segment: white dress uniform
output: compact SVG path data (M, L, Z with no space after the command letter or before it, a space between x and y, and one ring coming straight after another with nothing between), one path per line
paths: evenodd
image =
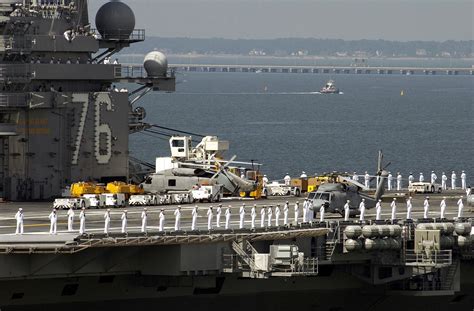
M271 222L272 222L273 211L271 206L267 210L267 226L270 227L272 226Z
M320 213L320 222L324 222L325 220L325 208L324 204L322 204L319 211Z
M227 207L226 211L225 212L225 220L226 218L225 224L225 228L226 230L230 229L230 224L231 212L230 207Z
M360 215L360 219L358 220L363 221L365 220L365 203L364 199L363 199L360 204L359 207Z
M23 209L22 211L21 207L15 215L16 223L16 230L15 234L23 234L24 230L24 226L23 224L24 218Z
M424 201L424 219L427 219L429 216L429 201L430 200L426 199Z
M440 203L440 218L443 219L445 218L446 204L445 198L443 198Z
M263 228L265 227L265 220L266 212L265 207L262 207L260 214L261 214L261 224L260 222L261 228Z
M110 226L110 219L111 221L110 211L107 210L104 215L104 233L107 234L108 234Z
M447 181L448 179L445 173L443 172L441 179L441 183L442 187L443 190L447 190Z
M220 220L222 212L222 207L220 204L217 208L216 213L216 227L219 228L220 228Z
M164 212L165 211L161 210L159 216L159 232L163 232L164 228L165 218Z
M143 210L145 211L142 211L141 216L142 221L141 230L142 233L146 233L147 231L147 220L148 216L147 214L147 210Z
M208 212L207 210L208 224L208 230L212 230L212 226L213 216L214 216L212 207L209 207Z
M412 184L414 180L414 176L410 173L409 178L408 176L409 185L411 185Z
M288 225L288 218L289 208L288 203L285 203L283 210L284 218L283 223L285 226Z
M286 186L290 185L291 181L291 176L290 178L289 174L286 174L284 178L284 181L285 185L288 185Z
M393 175L389 172L387 179L388 179L388 189L389 191L392 190L393 180Z
M397 209L395 197L394 199L391 203L391 219L392 221L396 219L396 211Z
M402 176L399 172L397 175L397 191L400 191L402 188Z
M79 232L81 235L85 233L86 231L85 223L86 219L86 214L84 208L79 215L80 223L80 227Z
M303 203L303 223L306 223L307 222L308 212L308 202L306 199Z
M275 226L278 227L279 225L280 213L281 213L279 205L277 205L275 209Z
M256 209L256 205L254 205L251 210L251 229L255 229L255 223L257 214Z
M367 188L369 188L370 184L370 175L366 172L364 176L365 186Z
M381 220L381 203L380 201L382 200L379 200L376 204L376 220Z
M127 225L128 219L127 219L128 217L127 212L124 211L122 214L121 218L122 222L121 233L127 233Z
M357 182L359 181L359 177L356 173L355 171L352 178L352 179Z
M469 187L466 189L466 197L469 197L471 195L472 189L473 188Z
M464 217L463 216L463 211L464 207L463 202L463 198L461 197L458 201L457 203L458 207L458 218Z
M192 211L192 220L191 229L192 231L196 230L197 219L198 215L197 206L195 206Z
M245 216L245 205L242 205L239 210L239 229L243 229L244 228Z
M54 210L49 214L50 224L50 234L56 234L57 230L57 214L55 210Z
M466 190L466 181L467 177L465 171L462 171L461 176L461 186L463 190Z
M349 202L346 202L345 206L344 204L344 210L345 214L344 219L345 221L349 221L350 215L350 209Z
M407 208L406 220L407 219L412 219L411 217L412 209L412 205L411 198L412 197L408 198L406 202Z
M180 224L181 226L181 211L179 207L174 211L175 221L175 228L174 226L175 231L179 231L181 229Z
M307 206L308 215L307 219L310 223L311 222L314 220L314 212L313 205L312 201L308 201L308 208Z
M431 180L430 180L433 185L436 181L437 179L437 176L434 171L432 171L431 176Z
M295 225L297 225L299 220L299 204L297 201L294 206L294 219Z
M68 211L67 215L68 217L68 231L71 232L73 231L73 224L75 213L73 209L71 207Z
M419 182L424 182L424 177L423 173L420 173L419 178Z
M453 190L456 189L456 181L457 177L455 172L453 170L451 177L451 187Z
M269 181L266 175L264 175L262 179L263 187L266 187Z

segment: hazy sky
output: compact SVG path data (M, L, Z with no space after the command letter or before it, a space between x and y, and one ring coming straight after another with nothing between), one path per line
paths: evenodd
M122 0L134 10L137 21L137 28L146 28L147 35L167 37L183 37L206 38L212 37L231 38L267 38L300 37L346 39L379 39L409 41L414 40L434 40L438 41L451 40L473 40L474 24L474 1L470 0ZM107 0L89 0L91 21L95 20L95 12Z

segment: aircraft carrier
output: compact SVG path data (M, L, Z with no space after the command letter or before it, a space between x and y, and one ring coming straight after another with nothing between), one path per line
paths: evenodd
M113 211L111 233L103 234L104 210L87 211L87 235L64 231L65 213L59 212L59 231L57 235L48 235L50 203L7 203L0 206L0 310L128 310L140 308L191 308L195 310L257 308L277 310L343 310L354 309L381 310L453 308L470 311L474 305L474 251L471 238L473 214L467 207L464 216L458 219L454 205L460 193L448 193L448 210L443 220L433 209L428 219L421 216L422 199L415 197L413 219L405 220L401 208L395 220L375 221L373 213L368 212L365 221L344 221L340 216L329 216L322 221L292 222L287 226L272 224L250 230L248 214L244 228L237 229L238 209L242 201L230 201L233 216L230 229L207 229L205 215L206 206L201 205L198 230L190 230L190 207L183 207L182 229L174 231L173 206L151 208L149 231L141 234L139 227L141 210L130 210L129 231L123 235L118 228L121 211ZM149 91L174 91L175 79L167 69L166 56L152 51L144 61L144 67L131 67L115 63L113 55L131 44L145 40L145 30L134 30L135 18L128 5L116 1L105 4L96 14L96 30L91 28L86 1L0 0L1 49L0 80L3 84L0 96L0 197L10 201L48 200L61 194L63 188L75 181L127 181L133 179L128 151L129 134L148 128L144 110L135 105ZM15 222L13 215L20 206L25 209L25 235L14 235ZM297 198L268 199L257 206L289 203L292 208ZM157 216L161 208L165 210L167 220L163 233L157 230ZM115 88L116 83L136 84L138 88L132 91ZM432 206L439 205L439 195L434 195Z

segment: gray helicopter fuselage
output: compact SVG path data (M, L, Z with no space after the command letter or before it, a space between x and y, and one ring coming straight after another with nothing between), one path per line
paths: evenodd
M217 180L212 179L213 174L208 171L200 169L192 169L180 168L178 169L171 169L151 174L147 176L145 180L141 185L144 190L148 193L161 194L177 191L188 191L198 184L206 184L210 185L217 184Z

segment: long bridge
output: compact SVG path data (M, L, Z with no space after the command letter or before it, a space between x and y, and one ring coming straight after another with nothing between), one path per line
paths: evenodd
M301 73L324 74L358 74L411 75L474 75L474 67L470 68L427 67L390 67L368 66L333 66L329 65L323 66L293 65L239 65L217 64L171 64L170 67L177 71L194 72L233 72L256 73Z

